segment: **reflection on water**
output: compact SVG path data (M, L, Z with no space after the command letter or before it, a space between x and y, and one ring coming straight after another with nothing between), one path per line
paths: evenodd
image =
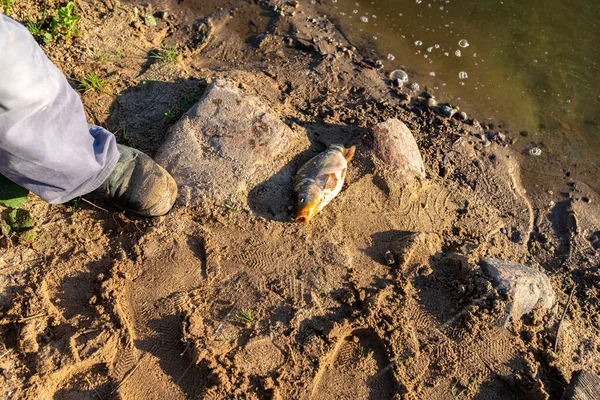
M504 121L503 125L515 131L528 130L531 138L574 158L585 157L595 163L600 163L600 52L597 47L600 42L600 2L595 0L372 0L359 2L348 0L322 0L321 10L336 22L354 43L388 57L384 67L390 71L406 65L409 78L442 94L443 98L474 112L482 120Z

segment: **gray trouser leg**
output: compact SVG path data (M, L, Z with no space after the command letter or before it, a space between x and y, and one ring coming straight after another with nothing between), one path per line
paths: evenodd
M62 203L92 191L100 186L118 161L119 155L114 136L102 128L88 125L79 96L70 86L60 71L54 66L24 27L0 13L0 173L51 203Z

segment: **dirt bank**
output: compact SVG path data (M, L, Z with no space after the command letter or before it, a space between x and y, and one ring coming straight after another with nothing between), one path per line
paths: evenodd
M475 121L443 117L407 88L395 88L328 20L311 11L309 3L232 2L221 9L204 5L203 14L190 16L176 7L160 9L102 1L79 2L79 35L72 42L50 41L43 49L74 84L90 71L107 80L102 91L81 94L89 120L114 132L119 141L154 155L177 120L201 98L210 82L220 78L257 97L293 131L288 157L264 168L271 178L249 177L246 194L227 204L205 197L200 205L181 197L170 215L150 220L138 219L98 203L106 211L82 202L51 207L31 194L27 207L37 223L33 242L14 236L0 238L0 393L5 397L31 399L93 398L154 399L207 398L340 399L559 398L575 370L585 369L599 374L600 215L597 191L581 177L527 154L528 144L495 137ZM257 210L253 202L282 170L293 170L334 141L358 144L343 191L307 226L295 224L266 208ZM505 328L499 325L507 299L497 296L478 265L484 255L523 263L548 275L557 297L549 313L538 310ZM403 120L415 136L425 164L426 178L405 182L400 174L376 158L370 149L369 126L391 118ZM42 17L43 11L36 0L14 3L10 15L21 22ZM557 325L573 283L577 287L560 331L557 353L553 351ZM292 205L291 195L272 200L277 211ZM394 253L394 264L386 262L386 251Z

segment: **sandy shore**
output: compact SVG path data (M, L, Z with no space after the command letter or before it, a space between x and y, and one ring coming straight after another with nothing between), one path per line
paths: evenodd
M36 222L36 238L30 242L17 235L0 237L0 393L7 398L239 399L559 398L576 370L600 373L599 313L600 215L597 189L591 181L544 156L530 156L526 137L500 136L472 119L447 118L426 94L392 84L388 72L362 56L327 19L316 14L307 2L233 2L219 9L207 2L204 16L192 16L178 9L155 9L106 1L80 1L79 35L72 42L52 41L42 48L74 84L91 71L108 80L103 91L81 94L89 120L114 132L119 141L155 155L170 131L216 80L224 81L258 100L289 129L287 150L268 164L247 165L254 170L226 204L207 190L204 195L181 196L170 215L150 220L133 218L99 202L100 209L84 203L49 206L31 193L27 207ZM307 226L291 223L291 182L284 179L330 143L354 143L358 147L342 192ZM548 276L557 299L549 311L539 308L504 327L500 322L509 299L498 294L480 268L481 257L494 257L524 264ZM402 120L413 134L423 158L426 178L410 179L377 158L371 148L370 126L392 118ZM11 16L22 22L43 17L38 1L22 1L12 5ZM573 284L577 286L556 341L556 330ZM239 176L216 171L215 187ZM170 48L177 53L171 61L164 54ZM49 11L59 3L48 1Z

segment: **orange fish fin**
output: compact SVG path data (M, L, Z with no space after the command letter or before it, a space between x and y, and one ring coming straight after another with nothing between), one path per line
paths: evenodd
M355 153L356 147L357 146L353 146L347 149L344 149L344 151L343 153L346 160L346 161L350 161L353 157Z
M324 185L324 189L328 190L332 190L335 189L338 183L338 179L335 173L331 173L327 175L326 176Z

